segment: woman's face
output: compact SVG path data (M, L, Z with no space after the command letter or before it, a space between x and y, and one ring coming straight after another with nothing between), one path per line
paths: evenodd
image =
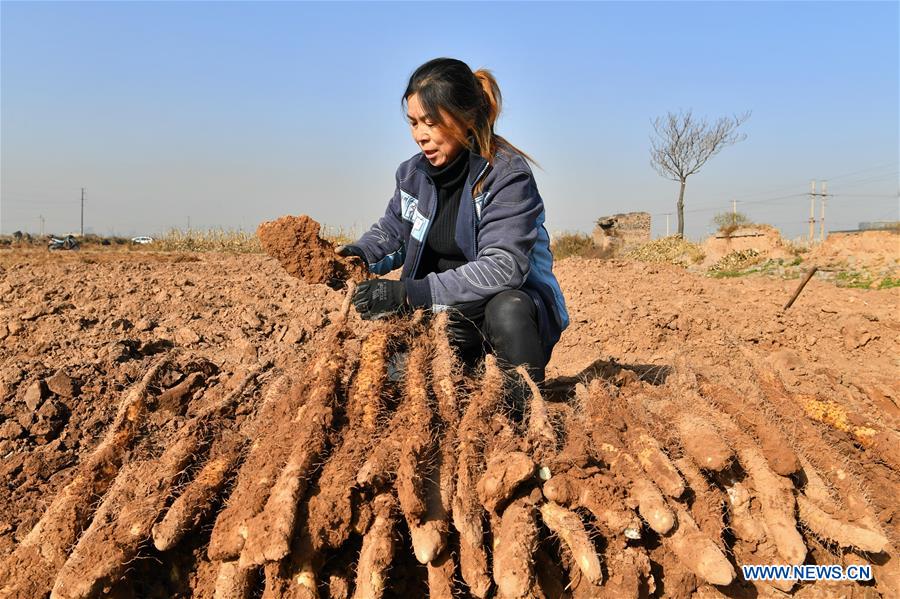
M461 131L460 127L447 113L442 111L442 115L445 125L441 126L427 118L424 110L419 100L418 94L412 94L407 101L407 116L413 138L428 160L434 166L443 166L453 160L464 147L457 137L450 134L446 127L454 127Z

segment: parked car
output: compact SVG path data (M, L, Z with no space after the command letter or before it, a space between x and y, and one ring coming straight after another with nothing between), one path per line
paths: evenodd
M63 238L51 237L48 246L48 250L73 250L79 248L79 242L73 235L68 235Z
M146 236L138 236L131 239L131 242L137 244L149 244L154 242L153 238Z

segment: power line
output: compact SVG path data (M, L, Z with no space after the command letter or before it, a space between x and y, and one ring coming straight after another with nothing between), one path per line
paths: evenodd
M898 180L898 173L892 173L870 178L841 183L838 187L842 189L849 187L851 188L855 187L864 186L873 183L892 180Z
M821 179L824 180L833 181L888 167L892 167L896 169L897 162L886 162L883 163L830 177ZM740 200L743 198L749 198L754 196L775 193L788 189L795 189L804 183L798 182L783 185L759 191L751 192L735 195L734 199ZM874 175L880 177L887 176L884 174ZM888 175L896 173L896 170L886 174ZM866 175L867 178L873 175ZM843 185L848 182L842 182Z
M847 177L853 176L861 173L882 168L889 166L895 167L898 164L895 162L887 162L881 164L850 172L828 178L829 181L833 181Z

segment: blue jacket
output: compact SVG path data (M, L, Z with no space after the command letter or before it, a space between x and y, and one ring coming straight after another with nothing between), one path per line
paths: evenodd
M414 279L431 222L436 212L438 191L426 171L424 153L418 153L400 165L396 174L396 188L383 217L355 243L363 251L371 272L383 275L402 266L401 280L405 282L409 304L439 311L456 305L488 299L505 290L520 289L532 296L539 310L542 337L546 348L550 350L569 323L564 297L552 270L549 236L544 226L545 217L544 206L529 165L521 155L499 152L492 165L475 152L470 153L469 175L463 187L454 240L469 263L441 273L431 273L421 279ZM473 199L472 189L482 179L481 194Z

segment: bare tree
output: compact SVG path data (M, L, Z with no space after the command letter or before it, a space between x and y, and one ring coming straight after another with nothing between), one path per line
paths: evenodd
M695 174L710 158L718 153L725 147L746 140L746 134L738 134L736 129L750 117L749 111L731 118L721 117L712 126L704 119L694 119L691 110L677 114L669 112L665 118L659 117L652 122L655 135L651 136L650 160L653 167L661 176L681 183L677 206L678 228L677 235L683 238L684 226L683 210L686 181L689 176Z

